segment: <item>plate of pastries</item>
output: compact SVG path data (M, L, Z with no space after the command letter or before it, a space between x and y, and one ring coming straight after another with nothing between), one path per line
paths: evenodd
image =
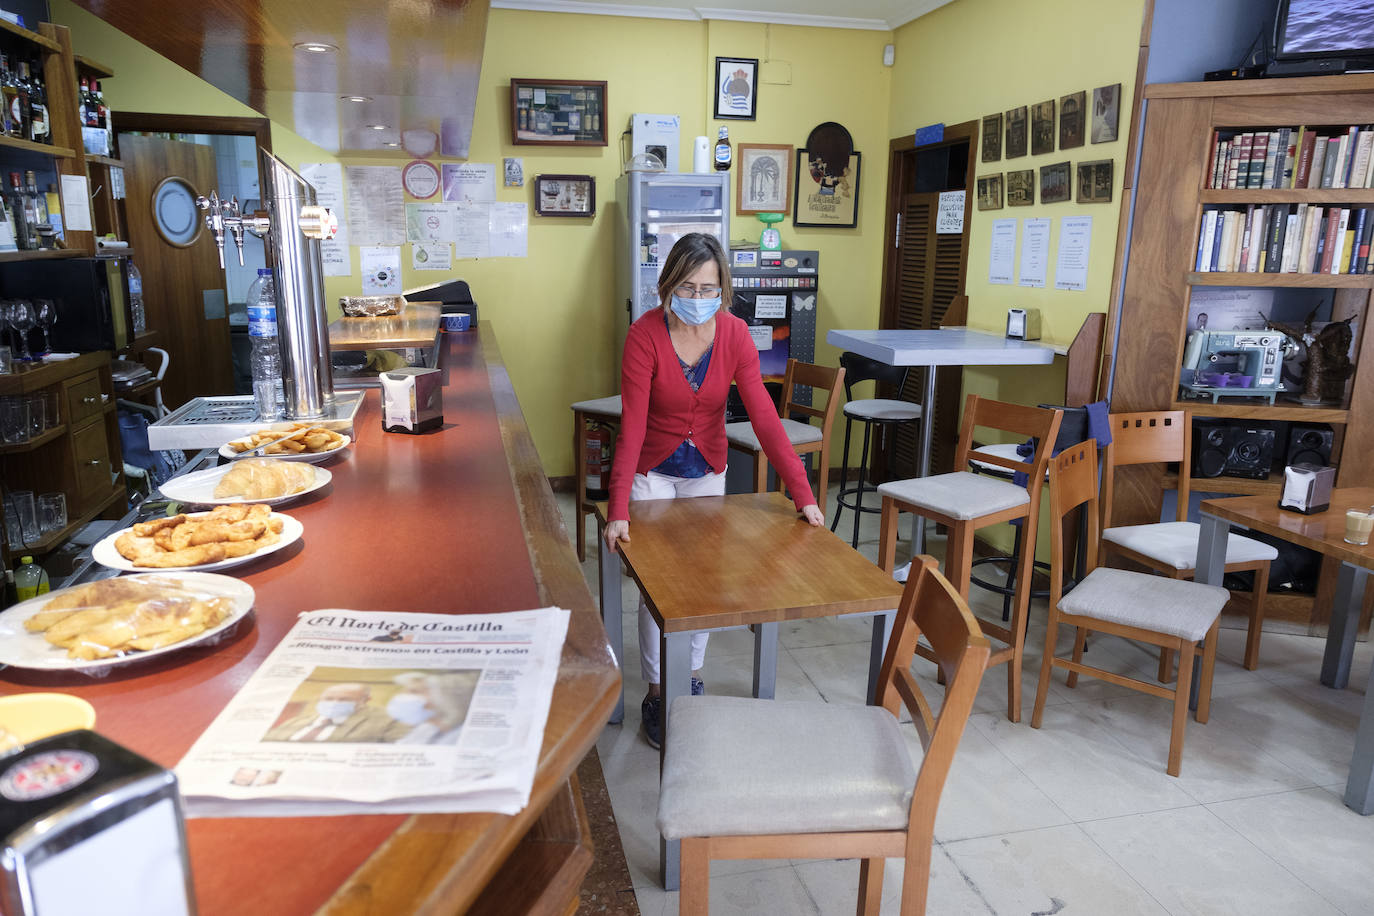
M259 503L271 506L280 505L323 488L332 480L332 472L307 463L282 461L276 458L252 458L178 476L160 486L161 495L171 500L202 505L226 505L238 503Z
M187 573L148 573L110 578L57 590L26 600L0 614L0 664L38 670L80 670L115 666L209 642L227 631L254 608L254 589L239 579L216 574L191 572Z
M288 461L318 463L326 461L342 452L351 442L351 438L334 430L297 421L278 428L264 428L220 446L219 455L229 459L263 456ZM266 446L259 453L247 454L262 446Z
M296 519L260 504L221 505L208 512L186 513L140 522L129 528L109 534L92 547L92 558L103 566L128 572L140 572L161 569L186 569L206 572L219 570L250 562L288 546L303 535L303 527Z

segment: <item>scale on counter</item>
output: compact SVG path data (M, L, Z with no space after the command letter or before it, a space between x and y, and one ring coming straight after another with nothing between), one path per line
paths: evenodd
M195 398L148 427L149 447L156 450L178 449L195 450L220 446L232 439L242 437L267 426L290 423L289 420L264 421L259 419L253 395L202 397ZM361 406L364 392L335 392L333 405L327 408L323 416L305 421L352 437L354 433L354 419Z

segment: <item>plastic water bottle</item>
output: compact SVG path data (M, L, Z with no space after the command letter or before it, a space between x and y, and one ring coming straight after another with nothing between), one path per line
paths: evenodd
M251 348L250 362L254 396L260 421L280 418L284 402L281 363L277 329L275 289L271 269L260 268L257 278L249 289L247 299Z
M128 263L130 309L134 335L140 335L146 331L146 315L142 295L143 291L141 275L131 258Z
M40 566L35 564L32 556L23 556L20 566L16 568L14 575L17 597L20 602L49 592L49 581L46 571Z

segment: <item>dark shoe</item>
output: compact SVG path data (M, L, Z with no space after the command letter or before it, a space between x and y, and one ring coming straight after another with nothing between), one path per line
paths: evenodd
M658 695L647 695L641 703L641 715L644 734L647 742L653 749L661 749L663 731L662 718L662 698Z
M690 694L693 696L701 696L705 695L705 687L704 682L701 678L695 677L691 677L691 683Z

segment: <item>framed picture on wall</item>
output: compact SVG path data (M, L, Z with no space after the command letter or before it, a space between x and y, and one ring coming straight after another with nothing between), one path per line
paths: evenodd
M510 86L511 143L518 145L607 146L607 126L604 114L607 110L607 83L603 81L581 81L511 78Z
M1031 113L1031 151L1034 156L1055 151L1055 101L1051 99L1033 105Z
M741 143L738 147L738 156L736 172L736 213L747 214L772 212L786 214L790 212L793 187L793 147L786 145Z
M1059 148L1064 149L1080 147L1084 144L1086 104L1086 92L1082 91L1064 96L1060 99Z
M1001 172L993 175L978 177L976 182L977 192L977 206L980 211L1003 209L1003 176Z
M535 213L544 216L592 217L595 213L596 200L595 193L595 178L589 175L558 175L540 174L535 181Z
M1028 109L1026 105L1006 111L1006 133L1005 154L1007 159L1025 156L1027 152L1027 123Z
M1040 167L1040 200L1041 204L1066 201L1071 200L1071 163L1067 161Z
M1078 164L1078 203L1110 203L1113 195L1113 186L1114 164L1113 160L1100 160L1102 161L1082 162Z
M721 119L755 120L756 116L758 59L716 57L715 62L714 103L714 118Z
M1000 113L984 116L982 122L981 161L986 162L1000 161L1001 157L1002 114Z
M1114 142L1118 137L1119 105L1121 90L1121 83L1100 87L1094 90L1093 95L1091 142L1096 143Z
M793 223L797 227L829 227L856 228L861 156L859 152L851 153L846 166L841 169L808 155L808 149L798 148L797 155Z
M1033 169L1010 171L1006 173L1006 193L1008 206L1027 206L1035 204L1035 173Z

